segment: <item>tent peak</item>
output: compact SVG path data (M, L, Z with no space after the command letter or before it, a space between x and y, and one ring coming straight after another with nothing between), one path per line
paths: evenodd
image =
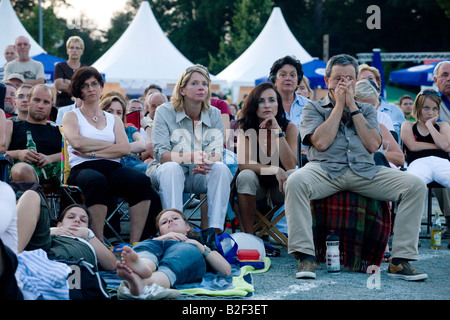
M17 16L11 3L10 0L0 0L0 29L2 32L0 38L0 51L3 53L4 48L8 45L14 45L16 38L20 36L24 36L28 38L31 46L30 49L30 56L35 56L46 51L33 39L29 33L25 28ZM3 66L6 62L3 54L0 54L0 66Z

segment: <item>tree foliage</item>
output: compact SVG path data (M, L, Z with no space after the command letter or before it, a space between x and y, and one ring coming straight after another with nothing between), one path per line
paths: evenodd
M159 24L171 41L190 61L208 66L213 74L217 74L233 61L255 40L267 21L273 6L280 7L286 21L295 37L312 56L322 58L323 48L323 34L330 34L339 40L337 50L354 55L360 52L369 52L378 47L387 52L411 52L450 51L450 6L448 0L394 0L390 1L370 0L187 0L127 0L125 9L113 15L111 28L103 32L95 31L95 21L84 20L78 29L68 29L69 23L53 14L55 7L66 5L65 0L45 0L44 19L44 49L65 58L65 42L70 35L79 34L87 44L83 58L86 64L92 63L111 47L124 32L135 15L142 1L148 1ZM11 0L19 17L34 39L38 39L37 0ZM366 24L368 17L367 8L371 5L379 6L381 14L381 29L369 29Z
M42 7L43 23L43 43L42 45L47 52L51 54L56 54L58 46L62 40L62 38L66 24L65 20L57 17L54 12L55 6L65 5L65 0L61 1L52 0L47 2L47 5ZM18 16L25 28L36 41L39 41L39 0L12 0L11 2Z
M209 52L209 69L214 73L218 73L230 64L248 48L262 30L271 13L273 4L272 0L240 0L235 2L235 8L233 17L231 23L226 27L225 34L222 35L218 52L214 56L212 52Z

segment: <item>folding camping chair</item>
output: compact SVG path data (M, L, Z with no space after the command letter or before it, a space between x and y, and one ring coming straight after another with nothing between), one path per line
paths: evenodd
M267 213L263 214L258 210L256 212L256 216L260 220L254 224L253 230L256 237L262 238L266 233L270 236L279 244L284 247L287 247L288 240L286 236L275 226L281 219L285 217L285 207L283 203L282 205L278 205L270 209Z
M421 224L427 226L427 231L426 236L421 236L421 238L430 238L430 234L431 228L433 224L432 218L433 216L432 207L433 189L438 188L445 188L442 185L434 181L433 181L428 184L427 185L427 217L426 222L422 222Z
M255 214L258 219L253 228L254 235L261 238L267 234L273 238L278 244L284 247L287 247L288 240L285 234L280 231L276 226L277 223L285 217L285 207L284 203L273 204L269 211L263 212L259 209L257 209ZM301 138L299 133L298 138L298 149L297 151L298 167L302 167L301 148Z
M9 181L9 166L11 166L13 165L13 161L11 157L7 154L0 154L0 181L2 181L8 183Z

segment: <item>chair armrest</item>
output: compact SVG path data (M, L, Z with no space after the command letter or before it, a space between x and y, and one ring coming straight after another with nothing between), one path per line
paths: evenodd
M9 175L8 177L9 171L9 166L12 166L13 164L13 160L11 156L7 154L0 154L0 181L3 181L7 183L9 182Z
M3 164L13 165L13 160L11 156L7 154L0 154L0 163Z

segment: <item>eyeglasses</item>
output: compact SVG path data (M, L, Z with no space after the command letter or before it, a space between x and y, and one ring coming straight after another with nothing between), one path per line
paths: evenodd
M98 88L100 85L100 83L95 81L90 84L86 83L82 84L80 88L82 89L80 90L86 90L90 88L88 87L90 87L94 89Z

